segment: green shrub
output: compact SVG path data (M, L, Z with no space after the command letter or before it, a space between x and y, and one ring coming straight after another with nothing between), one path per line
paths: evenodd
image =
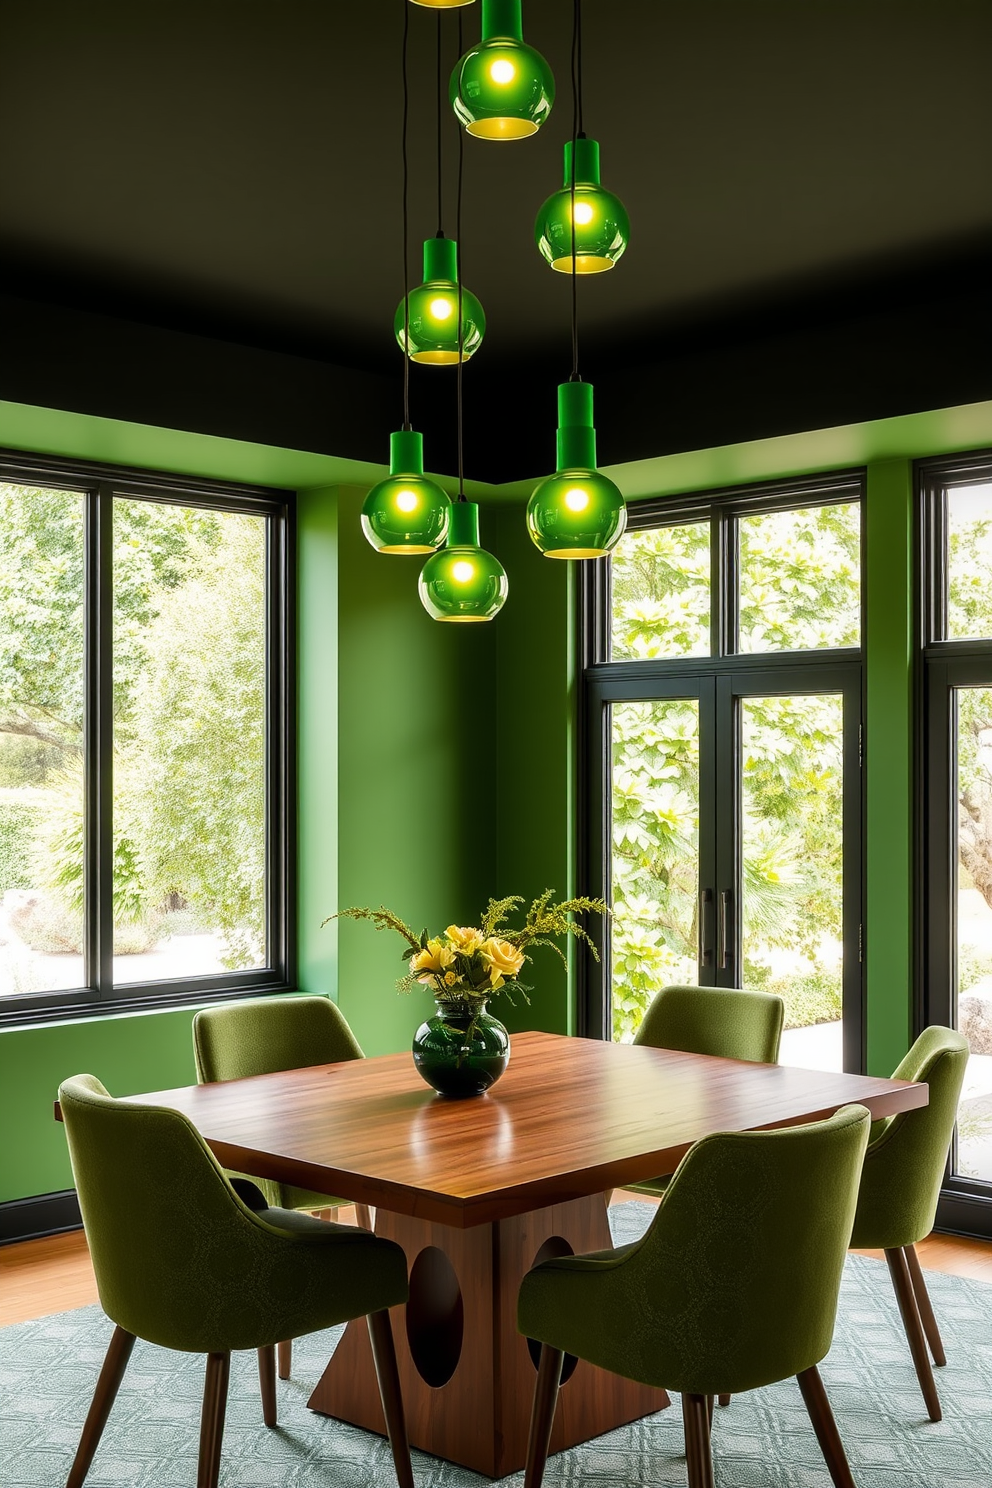
M10 889L25 889L32 886L32 848L39 822L39 804L35 801L26 801L15 799L20 792L0 790L0 898Z

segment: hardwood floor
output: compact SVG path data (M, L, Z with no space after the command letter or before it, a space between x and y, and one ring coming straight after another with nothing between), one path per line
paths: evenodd
M0 1327L75 1308L97 1301L97 1290L83 1231L74 1231L62 1235L0 1247ZM992 1243L933 1233L916 1248L923 1267L992 1284ZM644 1203L644 1196L616 1192L614 1202L638 1199ZM341 1209L340 1222L355 1223L352 1209ZM867 1254L882 1258L882 1252L862 1251Z

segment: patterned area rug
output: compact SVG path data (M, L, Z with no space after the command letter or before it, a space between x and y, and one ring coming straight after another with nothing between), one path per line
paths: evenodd
M933 1273L927 1274L949 1361L937 1374L945 1418L939 1425L927 1421L884 1263L849 1257L834 1346L821 1370L859 1488L989 1488L992 1483L992 1286ZM0 1330L0 1483L5 1488L61 1488L66 1478L111 1329L99 1307L89 1307ZM395 1483L387 1445L377 1437L309 1413L305 1403L341 1330L330 1330L294 1344L294 1378L279 1385L280 1427L270 1433L261 1423L255 1355L234 1356L220 1488L392 1488ZM138 1343L86 1488L190 1488L195 1481L203 1361ZM830 1488L830 1481L794 1381L741 1396L715 1415L714 1456L718 1488ZM544 1479L549 1488L685 1488L686 1474L678 1399L669 1410L550 1459ZM487 1479L414 1451L417 1488L482 1488ZM617 1244L637 1238L652 1218L652 1207L630 1202L614 1207L610 1216Z

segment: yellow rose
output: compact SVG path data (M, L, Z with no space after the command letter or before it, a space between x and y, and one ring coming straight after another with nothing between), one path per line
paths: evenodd
M504 976L492 965L489 966L489 983L492 990L496 990L504 985Z
M480 931L474 927L462 927L451 925L444 932L450 944L460 953L464 955L471 955L482 948L485 943Z
M411 972L443 972L454 963L455 953L438 938L428 940L426 948L419 950L411 959L410 964ZM419 980L426 982L430 979L423 977Z
M444 978L445 984L450 987L454 985L458 980L457 976L453 971L449 970L445 973Z
M525 958L523 953L509 942L495 937L486 941L482 947L482 954L492 970L508 977L515 978L523 966Z

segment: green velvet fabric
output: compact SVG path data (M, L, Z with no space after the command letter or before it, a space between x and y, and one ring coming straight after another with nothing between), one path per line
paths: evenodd
M875 1248L899 1248L919 1241L931 1232L970 1050L965 1036L949 1028L932 1026L924 1030L894 1073L893 1078L928 1083L929 1105L874 1123L866 1156L852 1239L853 1246Z
M777 1063L784 1016L784 1002L778 995L746 990L673 985L662 989L655 995L633 1040L635 1044L762 1063ZM668 1175L629 1185L634 1190L656 1196L663 1194L669 1182Z
M783 999L775 994L736 989L678 986L670 986L661 989L654 997L633 1040L634 1044L763 1063L777 1063L784 1015Z
M644 1238L617 1251L547 1261L525 1275L519 1295L518 1324L521 1333L633 1380L678 1391L703 1394L738 1393L795 1375L819 1362L830 1349L840 1281L854 1217L862 1159L871 1121L864 1106L847 1106L826 1121L767 1132L714 1134L697 1143L682 1160Z
M194 1052L198 1083L221 1081L365 1057L340 1009L326 997L302 996L223 1005L198 1012L193 1021ZM256 1176L236 1174L251 1177L274 1208L314 1210L351 1202Z
M406 1301L408 1293L406 1263L401 1248L360 1228L329 1224L303 1215L270 1208L255 1214L240 1200L193 1124L178 1111L112 1099L94 1076L82 1074L63 1083L59 1095L78 1196L103 1308L112 1321L145 1340L181 1351L212 1352L263 1347Z

